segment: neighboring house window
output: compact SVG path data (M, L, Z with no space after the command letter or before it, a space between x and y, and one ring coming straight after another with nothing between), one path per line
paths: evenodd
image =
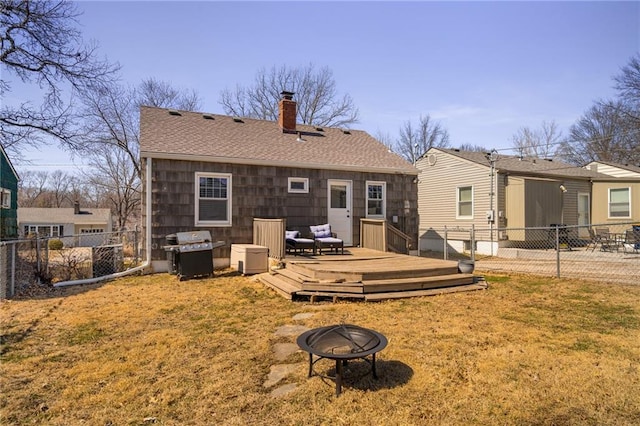
M203 173L196 173L196 216L195 221L196 225L231 225L231 174Z
M309 193L309 185L308 178L304 178L290 177L288 180L288 193Z
M473 219L473 186L466 186L464 187L457 187L457 213L456 217L459 219Z
M80 230L80 234L94 234L103 233L105 232L104 228L81 228Z
M0 188L0 208L8 209L11 208L11 191L7 189L3 188Z
M63 228L63 226L59 225L28 225L24 227L25 235L36 235L40 237L56 237L60 236Z
M629 218L631 209L630 188L609 188L609 218Z
M367 204L366 217L373 218L385 218L386 202L386 182L378 182L366 181L367 191Z

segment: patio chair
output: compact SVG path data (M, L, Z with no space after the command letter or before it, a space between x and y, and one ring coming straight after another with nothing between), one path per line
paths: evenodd
M601 247L601 251L613 251L614 247L617 251L619 249L618 242L612 235L608 227L601 227L595 229L595 233Z
M316 247L315 240L310 238L301 238L299 231L291 231L287 230L285 233L285 247L287 252L293 251L294 255L303 254L305 253L305 250L312 250L314 256L316 253Z
M600 244L600 240L593 229L589 228L588 230L590 239L585 248L585 250L588 250L591 246L591 251L594 252L598 244Z
M343 240L339 239L336 234L331 232L331 228L330 224L323 224L325 225L310 226L310 230L314 236L316 248L319 250L319 254L322 254L322 250L327 248L338 253L338 249L340 249L341 254L344 254L344 247Z
M626 255L627 251L638 253L640 252L640 231L636 230L625 230L625 236L623 244L623 250Z

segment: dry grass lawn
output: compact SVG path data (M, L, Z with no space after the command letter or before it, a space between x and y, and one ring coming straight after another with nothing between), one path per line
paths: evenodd
M487 276L489 290L375 303L351 302L309 304L285 300L252 279L226 271L211 279L180 282L166 274L127 278L100 285L71 288L39 298L7 301L1 303L0 424L95 425L356 425L636 425L640 424L640 287L529 277ZM280 326L301 325L311 328L342 322L377 329L389 339L388 347L378 354L378 381L367 375L363 361L353 362L341 397L335 397L333 383L317 377L307 378L307 354L298 352L279 362L274 354L274 344L295 342L295 337L275 335ZM294 363L293 372L275 386L265 387L272 365ZM288 383L296 388L283 396L271 396L273 390ZM320 372L330 373L334 364L325 360L316 365ZM293 320L299 313L314 313L309 319Z

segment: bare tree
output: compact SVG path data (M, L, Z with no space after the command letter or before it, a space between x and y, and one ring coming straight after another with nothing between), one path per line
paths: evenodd
M338 96L332 71L326 67L317 69L311 64L303 68L274 67L269 70L263 69L258 71L253 86L247 87L237 85L234 90L225 89L221 93L220 103L226 114L275 121L278 117L278 104L283 90L294 92L297 105L297 117L300 123L323 126L346 127L358 121L358 111L349 95Z
M122 229L126 227L139 209L141 200L140 196L141 190L141 183L137 172L127 153L123 150L113 145L102 145L93 152L90 162L90 171L85 174L87 181L101 193L103 199L108 200L108 206L116 217L118 229Z
M583 165L595 160L636 164L640 158L638 155L637 136L629 132L628 125L621 112L620 101L610 101L608 102L598 102L593 106L570 128L569 137L562 143L560 155L570 162L579 165Z
M479 152L487 153L491 151L491 150L485 147L468 143L463 143L457 148L462 151Z
M125 153L139 177L141 173L139 155L139 107L144 105L185 110L194 110L200 107L201 101L198 95L193 91L181 90L174 88L169 84L151 78L143 81L138 88L121 86L115 84L105 85L98 90L88 93L83 97L85 122L83 136L77 147L85 153L93 153L98 146L98 152L102 152L100 146L111 146L116 147Z
M528 127L521 127L518 131L512 138L512 146L519 151L521 156L525 156L541 158L554 158L559 145L562 139L562 133L559 129L555 121L548 122L543 121L539 129L532 129Z
M73 202L70 198L70 188L75 176L71 175L60 170L56 170L50 174L48 179L49 183L48 185L52 203L51 207L58 208L63 207L64 203L69 204Z
M27 101L17 105L3 104L0 110L0 141L6 149L13 151L15 158L20 158L20 146L37 146L44 142L46 136L55 138L67 147L73 147L78 136L73 109L73 95L93 90L110 81L120 68L96 57L97 46L93 44L83 45L80 32L76 29L78 13L74 4L68 1L42 1L2 0L0 8L0 58L3 70L0 80L0 96L4 98L12 89L11 76L25 84L36 85L44 91L42 102L38 107Z
M434 122L428 114L425 116L421 116L416 127L409 120L400 128L400 136L396 143L396 151L408 161L413 164L416 160L432 147L441 147L445 148L449 146L449 135L447 130L438 122Z
M615 87L621 100L624 102L629 114L631 114L636 120L640 120L640 115L638 114L640 110L640 54L636 54L636 56L632 57L627 65L622 68L620 74L614 77Z
M49 174L44 171L27 171L26 173L22 174L21 179L18 183L18 205L21 207L43 207L44 200L44 196L47 192L47 183Z

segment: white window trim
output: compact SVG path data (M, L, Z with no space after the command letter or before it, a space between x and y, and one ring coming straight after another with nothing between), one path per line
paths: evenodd
M289 177L288 180L288 192L291 193L308 193L309 191L309 178ZM302 182L305 188L301 189L296 189L292 188L292 183L294 182Z
M607 213L609 219L624 219L631 218L632 208L632 194L631 187L610 187L607 191L608 198L607 207ZM628 192L628 206L629 216L611 216L611 209L610 211L611 203L611 190L620 190L625 188Z
M195 172L195 210L194 214L195 222L195 226L217 226L219 227L232 226L232 175L227 173L199 172ZM200 220L199 215L200 189L199 184L199 180L201 177L214 178L225 178L228 180L227 191L227 221L214 221Z
M2 198L2 203L0 206L0 208L9 209L11 208L11 199L12 195L11 190L3 188L0 188L0 192L3 194L1 198Z
M386 182L382 181L366 181L365 186L365 217L375 219L386 219L386 203L387 197ZM378 185L382 186L382 215L369 215L368 210L369 194L368 189L370 185Z
M474 185L462 185L456 187L456 202L455 206L456 214L456 219L462 219L466 220L470 219L474 219ZM460 189L464 189L467 188L471 188L471 215L466 215L464 216L459 214L460 212Z

